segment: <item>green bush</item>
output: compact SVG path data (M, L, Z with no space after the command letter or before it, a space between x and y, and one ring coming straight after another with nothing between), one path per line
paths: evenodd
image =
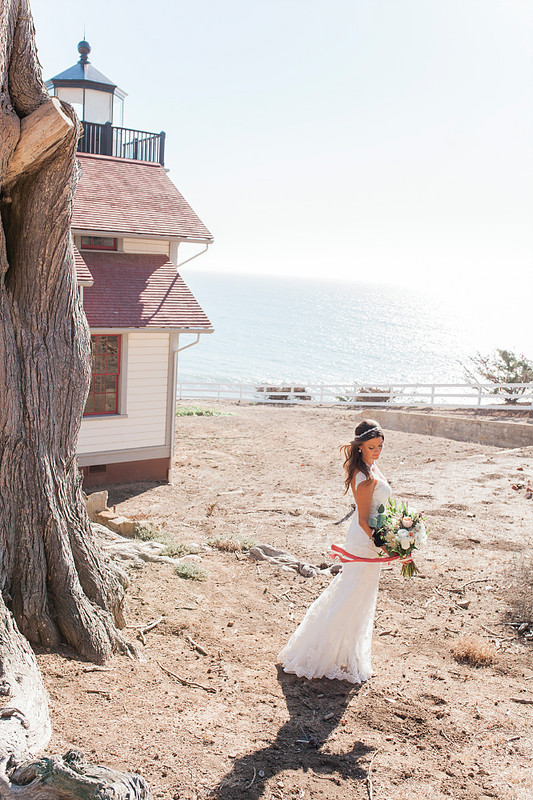
M174 571L180 578L198 581L205 581L208 577L206 572L195 563L183 561L176 565Z
M208 539L207 544L212 548L227 552L247 552L257 543L252 539L248 537L239 537L236 539L232 537L224 536L218 536Z
M496 349L491 355L483 355L478 352L475 356L471 357L464 367L464 372L467 380L484 381L497 384L516 384L533 382L533 363L524 356L505 349ZM502 396L506 404L516 404L526 389L522 388L513 389L512 387L502 388L495 387L490 393Z
M134 538L139 539L143 541L150 541L154 540L158 538L159 532L154 526L149 523L144 523L136 527L135 531Z
M192 554L199 554L199 548L195 544L170 541L164 551L162 551L161 555L168 556L174 558L180 558Z
M180 417L183 416L207 416L211 417L216 416L225 416L230 415L230 412L225 412L214 409L207 409L196 406L177 406L176 411L176 416Z

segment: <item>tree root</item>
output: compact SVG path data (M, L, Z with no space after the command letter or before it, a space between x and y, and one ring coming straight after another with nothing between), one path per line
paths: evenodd
M64 756L56 755L23 763L11 773L9 788L0 786L0 795L2 799L17 798L17 800L87 800L92 797L101 800L150 800L151 794L148 785L140 775L129 773L122 773L103 767L92 765L86 761L81 753L71 750Z

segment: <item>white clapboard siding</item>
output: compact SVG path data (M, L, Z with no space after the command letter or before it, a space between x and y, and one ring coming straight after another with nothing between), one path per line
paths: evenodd
M78 445L78 454L100 453L165 445L167 412L169 348L169 334L159 333L136 332L128 334L128 345L127 350L128 364L121 367L127 369L127 390L124 416L94 417L84 417L82 424Z
M162 254L169 255L169 249L170 245L168 240L154 239L130 238L124 238L122 242L122 248L125 253L158 254Z

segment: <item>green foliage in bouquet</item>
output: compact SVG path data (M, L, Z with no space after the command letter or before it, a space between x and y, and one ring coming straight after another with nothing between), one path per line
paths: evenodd
M384 528L386 524L387 520L387 516L385 513L385 507L382 503L377 510L377 516L369 518L368 523L371 528L378 530Z
M376 546L386 551L389 556L398 556L403 559L409 557L413 551L424 546L427 540L427 532L422 515L404 501L389 499L387 507L380 505L377 510L377 515L369 518L369 525L373 530L372 537ZM411 577L419 572L413 561L402 562L402 576Z

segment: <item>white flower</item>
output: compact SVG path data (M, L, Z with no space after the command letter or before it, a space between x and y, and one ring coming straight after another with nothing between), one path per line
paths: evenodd
M402 521L403 527L407 529L413 526L413 521L412 517L405 516Z
M427 538L428 538L424 530L424 532L417 531L415 535L415 546L420 549L421 548L425 546L427 542Z
M408 550L411 545L411 540L407 537L402 537L399 543L402 549L404 550Z

